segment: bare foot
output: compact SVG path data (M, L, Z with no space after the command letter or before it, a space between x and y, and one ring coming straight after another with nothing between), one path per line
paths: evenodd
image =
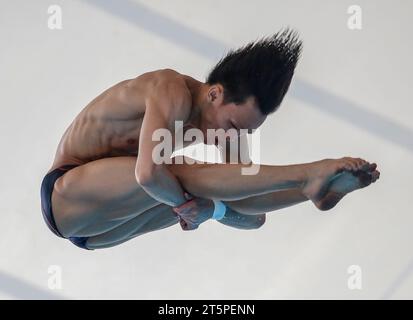
M323 198L315 203L315 204L319 209L324 211L332 209L345 195L355 190L363 188L375 182L380 176L380 172L376 169L377 165L374 163L372 164L366 164L362 169L355 171L346 171L339 174L332 179L327 188L327 192Z
M309 199L321 210L328 210L335 206L338 201L347 193L370 184L373 179L371 175L375 168L370 168L370 164L366 161L359 158L344 157L339 159L327 159L311 163L309 169L309 178L303 187L302 191L305 196ZM375 176L379 174L378 170L374 175ZM331 188L334 181L334 189Z

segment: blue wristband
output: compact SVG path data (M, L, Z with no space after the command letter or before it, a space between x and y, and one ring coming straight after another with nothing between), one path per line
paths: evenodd
M226 211L226 207L224 203L221 201L217 200L213 200L214 206L214 212L212 218L213 219L217 220L221 220L225 215Z

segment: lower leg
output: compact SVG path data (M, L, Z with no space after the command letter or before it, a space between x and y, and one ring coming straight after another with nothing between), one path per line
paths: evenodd
M308 199L318 206L326 194L327 188L331 181L347 170L357 172L369 165L364 159L345 157L338 159L326 159L309 163L283 166L260 165L258 172L254 175L242 175L242 170L250 167L249 165L237 164L216 164L190 165L186 164L170 165L169 169L174 173L187 191L198 197L228 201L240 200L273 192L291 189L299 189L303 194L288 192L275 197L281 197L286 196L286 202L289 203L290 195L300 202Z
M87 247L93 249L104 248L114 246L120 244L138 236L149 232L169 227L177 223L178 219L174 214L170 207L163 204L159 204L113 229L98 236L90 237L87 243ZM224 201L226 205L230 208L230 212L238 212L245 216L234 219L236 223L228 221L230 226L236 226L242 229L254 229L262 225L265 220L265 215L260 214L283 208L306 201L307 199L298 188L264 194L235 201ZM359 177L347 172L332 181L326 196L331 192L350 192L360 187ZM374 173L373 178L373 182L377 180L379 175ZM375 165L368 169L375 172ZM257 221L251 220L252 216L257 217ZM224 220L220 222L226 224Z
M277 210L284 208L307 201L309 199L303 195L300 189L289 189L280 191L272 192L265 194L254 196L234 201L224 201L225 205L230 208L242 214L253 215L265 213Z
M94 161L71 170L55 182L55 188L52 195L52 204L56 222L60 231L67 237L72 236L92 237L107 233L124 224L131 219L160 204L148 195L137 183L134 173L137 158L131 157L118 157ZM271 175L272 166L262 166L257 176L242 176L233 165L229 165L233 176L231 180L226 175L222 182L219 178L223 167L219 165L211 165L217 169L207 166L192 166L184 164L181 165L171 165L171 169L189 192L208 199L208 193L201 193L205 190L217 195L222 195L225 200L225 193L231 198L238 195L240 191L245 195L251 196L248 192L252 190L252 194L258 190L264 191L263 187L271 184L268 179ZM236 180L240 177L252 182L240 184L246 187L242 190L230 181ZM275 171L280 171L283 166L275 167ZM249 189L248 185L253 185Z
M380 174L376 169L376 164L368 164L360 170L354 172L346 171L339 174L332 179L326 186L326 191L323 197L313 203L317 208L324 211L332 208L347 194L353 191L367 186L378 179ZM302 189L291 189L287 190L279 191L251 197L235 201L224 201L228 207L237 212L247 215L255 215L272 211L287 207L307 201L308 197L304 195Z
M135 177L136 157L114 157L91 162L71 170L57 180L52 195L52 204L54 216L59 230L65 237L74 236L92 236L106 233L122 225L127 221L160 204L148 195L138 184ZM275 166L261 165L258 175L241 175L241 169L246 166L233 164L189 165L170 165L170 169L177 177L187 191L198 197L231 201L238 200L283 189L290 189L306 180L306 174L311 171L310 179L315 183L306 184L306 188L315 193L335 171L345 166L346 161L337 162L330 160L308 164L287 166ZM257 204L261 198L256 198Z
M309 164L301 164L284 166L264 165L260 165L257 173L253 175L248 175L242 174L242 170L251 166L240 164L196 164L190 165L185 163L169 165L169 169L179 180L185 189L194 196L211 199L217 199L230 201L237 200L274 191L277 191L294 188L301 188L307 180Z

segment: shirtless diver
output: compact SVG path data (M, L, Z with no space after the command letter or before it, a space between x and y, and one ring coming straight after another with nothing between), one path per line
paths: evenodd
M157 129L166 129L174 133L176 121L183 121L182 131L196 128L206 136L209 129L235 130L239 134L243 129L256 130L280 105L289 87L300 55L302 44L296 33L287 29L256 41L236 50L232 50L210 71L205 83L170 69L165 69L144 73L133 79L123 81L106 90L84 108L66 130L58 146L52 166L42 181L41 190L41 204L44 219L48 226L57 236L68 239L79 247L90 250L115 246L143 234L180 223L182 230L194 230L202 223L212 218L225 225L241 229L257 229L265 223L266 213L310 200L317 208L324 211L333 208L346 194L369 185L377 180L380 174L375 165L360 158L345 157L291 165L260 165L258 172L252 175L241 174L243 168L251 167L251 163L229 161L234 155L234 148L225 148L219 139L212 142L224 151L222 163L189 163L185 161L159 164L152 160L152 152L159 143L152 138ZM240 133L237 138L240 145L235 156L238 160L249 145Z

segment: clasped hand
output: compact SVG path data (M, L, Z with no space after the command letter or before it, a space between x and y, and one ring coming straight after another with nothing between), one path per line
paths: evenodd
M194 197L189 194L185 192L185 196L188 201L181 205L173 208L173 212L178 216L180 224L182 229L187 231L190 230L194 230L198 228L200 224L208 220L212 217L214 210L214 204L212 200L202 198Z

